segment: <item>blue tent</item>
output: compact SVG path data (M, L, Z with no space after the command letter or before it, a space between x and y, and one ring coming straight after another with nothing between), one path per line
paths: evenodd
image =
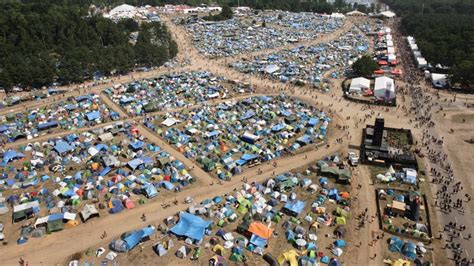
M240 117L241 120L245 120L251 118L255 115L255 112L252 110L250 110L246 112Z
M394 236L390 238L391 242L391 245L390 243L389 250L392 252L401 252L404 242L399 238Z
M2 166L6 166L10 161L17 159L24 158L25 156L24 154L14 150L7 150L3 155L3 161Z
M342 239L337 239L339 240L334 241L334 246L339 247L344 247L346 246L346 242Z
M260 237L254 234L253 233L250 239L250 243L255 245L256 246L263 248L267 245L267 240Z
M74 149L74 147L70 145L66 142L62 140L58 140L60 141L57 141L54 148L57 153L62 154L70 151Z
M92 111L94 112L90 112L86 114L86 117L88 121L91 121L96 120L101 118L101 115L99 111Z
M85 100L89 98L89 96L87 95L82 95L77 97L74 99L78 102L84 101Z
M402 254L410 260L412 261L416 259L417 258L416 251L416 245L412 242L408 242L404 245L403 249Z
M160 183L160 187L161 186L168 190L172 190L174 187L174 186L171 182L167 181L161 181Z
M296 140L299 144L303 145L307 145L311 143L312 139L313 138L309 135L304 135L300 137Z
M123 240L126 244L126 250L129 251L135 247L139 242L155 233L155 228L150 226L151 227L146 227L142 229L134 231L130 233L125 237L124 236Z
M63 219L64 215L63 213L53 213L55 214L50 214L48 217L48 222L52 221L61 220Z
M295 216L299 215L303 210L305 206L305 202L297 200L293 201L288 201L284 206L284 210L290 214L290 215Z
M124 210L124 207L120 201L116 199L114 199L113 201L112 199L112 203L113 207L108 211L112 214L118 213Z
M153 185L149 184L148 184L143 187L143 188L145 195L148 198L153 198L158 195L158 193L156 189Z
M179 222L172 228L169 230L174 234L180 236L185 236L198 241L202 240L206 229L213 222L204 220L199 217L185 212L181 212Z
M318 124L319 120L318 118L310 118L307 124L307 127L313 127Z
M0 125L0 133L2 133L8 130L8 126L4 125Z

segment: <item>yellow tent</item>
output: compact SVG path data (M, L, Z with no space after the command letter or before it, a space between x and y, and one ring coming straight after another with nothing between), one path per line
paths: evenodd
M392 266L410 266L410 262L411 261L400 259L397 260L392 263Z
M80 224L79 223L77 220L69 220L64 226L64 228L71 228L76 226Z
M297 259L299 255L297 251L293 250L290 250L286 251L279 256L277 260L278 260L279 265L283 265L286 262L288 262L290 266L298 266L298 264Z
M212 250L217 254L221 255L222 257L224 254L224 247L218 244L214 246Z
M345 225L347 224L346 219L345 217L337 217L336 219L336 223L339 225Z

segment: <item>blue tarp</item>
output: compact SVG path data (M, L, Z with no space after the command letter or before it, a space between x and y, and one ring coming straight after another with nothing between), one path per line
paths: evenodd
M211 223L211 221L206 221L199 217L185 212L181 212L179 222L172 228L169 230L174 234L180 236L185 236L198 241L202 240L206 229Z
M246 161L250 161L256 159L258 156L254 154L246 154L242 155L240 159Z
M66 142L62 140L58 140L60 141L57 141L54 148L59 154L64 154L62 153L68 152L74 149L74 147L73 147Z
M272 131L274 132L278 132L282 130L286 127L286 125L282 123L280 123L272 127Z
M64 215L63 213L55 213L48 216L48 222L52 221L61 220L63 219Z
M391 237L391 242L392 242L389 247L389 250L392 252L401 252L404 242L400 238L393 236L395 237Z
M142 141L137 141L133 142L129 144L132 149L137 150L142 148L144 144Z
M309 145L307 144L311 143L312 137L309 135L304 135L300 137L296 140L296 141L302 145Z
M252 110L250 110L246 112L240 117L241 120L245 120L251 118L255 115L255 112Z
M51 122L47 122L38 124L37 129L39 130L43 130L48 129L53 127L57 127L59 125L57 121L49 121Z
M142 164L143 164L143 160L136 158L138 159L135 159L131 161L128 162L128 166L133 170L134 170Z
M284 205L284 209L291 211L293 213L300 214L303 210L305 206L305 202L297 200L293 201L290 201L288 202Z
M92 121L98 119L102 118L101 117L101 115L99 111L92 111L94 112L90 112L86 114L86 117L88 121Z
M404 245L402 254L410 260L413 261L417 258L416 251L416 245L412 242L408 242Z
M319 120L318 118L310 118L307 124L308 127L313 127L318 124Z
M111 169L108 165L105 169L100 172L99 176L102 176L103 177L109 173L112 169Z
M6 151L3 155L3 166L6 166L11 160L23 158L25 157L25 155L17 151L13 150L8 150L10 151Z

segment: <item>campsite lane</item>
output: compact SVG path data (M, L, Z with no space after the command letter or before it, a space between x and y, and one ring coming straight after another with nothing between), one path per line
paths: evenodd
M205 199L220 195L237 187L241 184L241 177L246 176L249 182L259 182L263 181L274 174L276 175L303 166L310 162L339 151L342 145L331 144L329 148L320 148L317 150L313 150L291 157L286 157L277 161L277 167L274 167L270 164L263 164L258 167L264 172L258 176L258 168L247 169L243 174L234 177L231 181L222 183L224 185L203 186L192 189L186 191L187 193L176 194L179 204L166 209L160 208L162 201L154 201L139 208L132 209L117 215L108 215L96 220L91 220L87 223L64 231L60 233L48 235L47 239L33 239L22 245L10 245L2 247L2 253L7 255L2 256L4 264L16 264L20 257L32 264L47 264L66 263L68 258L72 255L78 252L82 252L90 248L101 246L107 246L110 241L118 237L124 232L140 228L147 224L140 219L141 214L145 213L150 220L156 222L160 222L165 218L181 210L185 209L188 206L182 203L185 197L190 196L194 198L195 202L199 202ZM337 138L344 133L338 129L332 137ZM107 232L107 237L101 241L100 236L105 229ZM74 245L71 245L71 239L74 239ZM48 254L47 258L43 254ZM196 176L198 179L202 176ZM34 249L30 248L34 245Z

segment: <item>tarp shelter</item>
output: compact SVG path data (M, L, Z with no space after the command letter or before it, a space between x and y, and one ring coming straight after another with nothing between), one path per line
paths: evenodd
M295 217L299 215L303 210L305 206L305 202L299 200L295 200L293 201L288 201L284 206L283 210L288 214Z
M269 227L262 223L258 222L252 222L249 226L248 231L253 234L257 235L257 236L266 240L268 240L271 236L273 231Z
M59 154L63 154L67 152L71 151L75 148L66 142L62 140L60 140L56 142L54 147L55 151L59 153Z
M150 199L151 198L157 197L158 193L156 189L153 185L149 184L148 184L146 185L145 185L143 189L144 191L145 196Z
M14 160L24 158L25 156L24 154L14 150L7 150L3 155L2 166L6 166L9 162Z
M185 236L198 241L202 240L206 229L213 222L209 221L206 221L199 217L185 212L181 212L179 222L172 228L169 230L174 234L180 236Z
M99 213L97 209L96 209L94 205L90 204L86 204L83 208L84 209L80 212L82 220L85 222L90 219L94 217L99 217Z
M416 245L412 242L407 242L403 247L403 249L402 254L407 258L412 261L416 259L417 255L416 254Z

